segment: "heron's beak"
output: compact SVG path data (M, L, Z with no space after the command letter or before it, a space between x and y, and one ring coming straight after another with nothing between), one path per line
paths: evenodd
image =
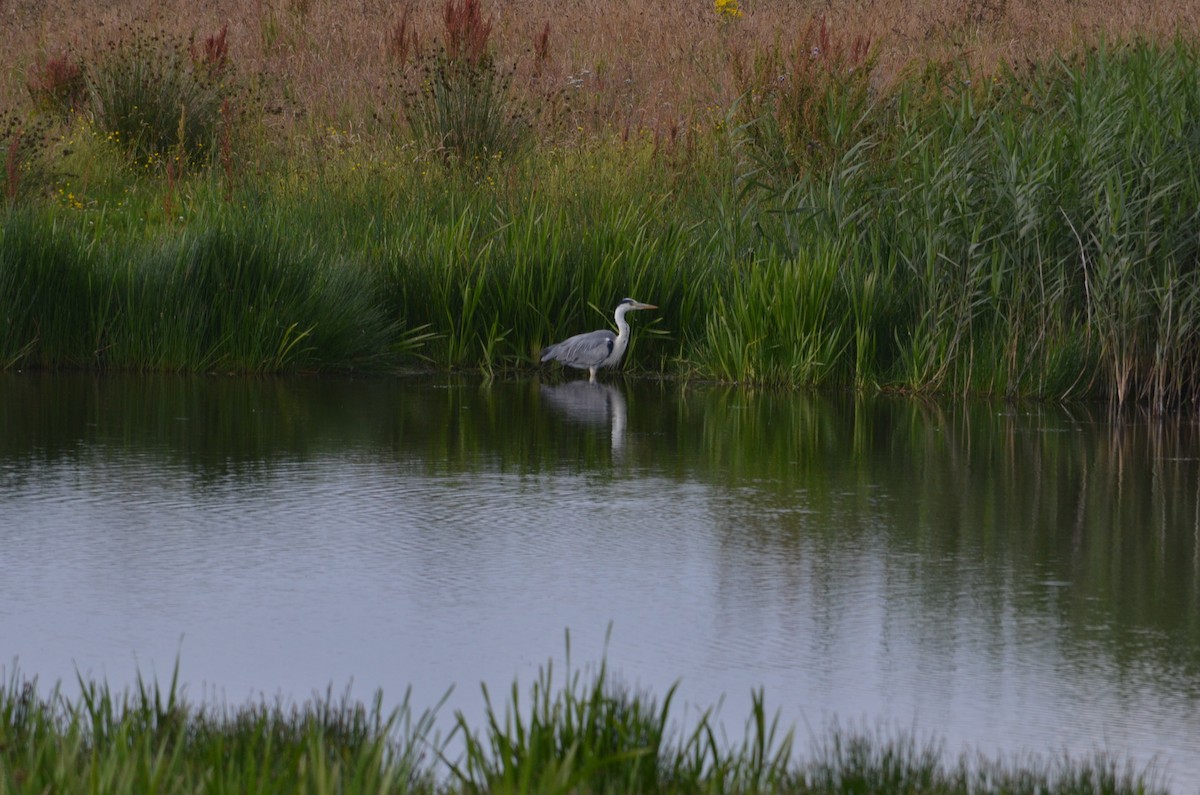
M642 303L637 303L634 308L640 310L645 310L658 309L659 307L655 305L648 304Z

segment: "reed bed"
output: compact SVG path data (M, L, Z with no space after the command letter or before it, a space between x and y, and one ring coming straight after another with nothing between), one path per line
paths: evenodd
M664 308L638 322L627 365L631 370L748 383L1065 399L1098 397L1164 412L1195 408L1198 398L1197 170L1194 163L1200 50L1186 34L1197 15L1186 3L1137 17L1119 3L1048 10L1012 2L920 6L903 16L884 1L798 15L789 4L721 1L711 7L590 6L558 0L520 10L468 0L410 6L264 1L247 8L180 12L128 2L79 13L73 37L48 32L52 3L2 5L21 72L7 74L5 213L0 226L0 366L251 372L452 367L496 372L531 368L540 347L569 333L606 326L615 301L628 294ZM613 43L613 26L669 32L639 60Z
M4 226L0 278L6 297L0 360L12 366L59 367L68 366L161 371L277 372L281 370L318 370L332 361L340 368L384 357L405 341L372 293L375 288L362 269L310 250L300 249L263 226L228 218L213 226L146 241L133 248L107 246L84 230L13 214Z
M826 737L813 740L810 758L793 757L793 737L767 715L764 694L756 692L741 744L723 742L711 710L690 729L675 724L671 714L673 688L660 703L651 694L630 692L611 677L603 664L591 675L569 667L563 684L555 682L552 663L543 668L531 689L531 704L523 705L516 682L505 705L493 705L485 689L486 719L477 730L459 713L452 733L443 741L436 732L436 708L416 714L407 696L396 708L385 712L381 692L368 705L329 692L301 704L254 702L235 708L187 702L175 675L166 687L139 677L133 689L115 693L108 684L79 678L79 696L69 700L58 686L45 694L14 670L0 692L0 793L101 791L105 792L584 793L889 793L985 793L996 792L1131 793L1166 792L1152 774L1103 755L1088 759L1029 757L1017 763L966 755L949 764L938 743L832 725ZM449 749L456 737L465 749L452 757Z

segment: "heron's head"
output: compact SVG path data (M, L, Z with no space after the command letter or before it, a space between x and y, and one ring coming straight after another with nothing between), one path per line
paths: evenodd
M658 307L654 305L643 303L627 297L621 300L618 305L618 309L623 306L627 307L627 310L644 310L657 309Z

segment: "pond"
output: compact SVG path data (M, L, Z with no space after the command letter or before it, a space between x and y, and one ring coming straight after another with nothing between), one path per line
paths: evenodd
M715 704L731 738L739 739L756 688L805 745L835 723L941 739L949 754L1110 753L1151 765L1179 792L1200 791L1200 431L1192 421L1115 420L1104 406L1072 408L765 391L678 383L474 380L461 378L269 379L0 374L0 664L69 690L78 672L126 688L139 672L166 683L176 663L188 696L238 704L263 695L301 701L328 688L398 704L410 686L415 707L433 707L453 687L438 715L447 730L457 709L475 726L484 712L481 682L501 699L515 680L524 693L550 659L583 668L604 661L618 681L661 698L678 681L675 711L681 720Z

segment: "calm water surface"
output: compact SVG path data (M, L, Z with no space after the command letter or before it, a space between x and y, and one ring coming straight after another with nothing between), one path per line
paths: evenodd
M604 657L620 681L660 696L677 680L689 714L718 703L731 738L739 739L755 687L804 740L823 735L832 722L943 738L949 752L1116 754L1154 765L1179 792L1200 792L1200 438L1193 423L1112 422L1105 411L788 394L680 385L479 382L448 379L273 380L95 377L0 374L0 661L48 684L73 682L77 670L123 688L140 672L166 680L177 658L188 695L239 703L262 694L300 700L329 687L398 704L410 685L415 706L431 707L452 687L438 723L448 729L455 709L479 725L482 681L501 694L517 679L525 690L549 659L561 665L569 629L572 662L592 669Z

